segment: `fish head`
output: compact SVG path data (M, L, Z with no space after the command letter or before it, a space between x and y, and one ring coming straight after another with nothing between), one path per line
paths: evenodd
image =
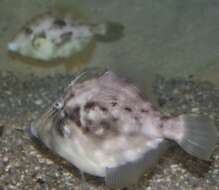
M53 52L54 46L50 39L48 39L45 33L45 32L40 31L36 32L32 31L33 30L29 28L27 29L23 29L17 34L13 40L8 43L8 51L11 52L22 55L23 56L29 57L42 60L49 60Z
M31 39L33 38L33 34L28 34L23 31L25 30L23 30L17 34L14 38L13 40L8 43L8 51L15 53L22 54L22 55L26 55L30 54L30 52L32 49L32 45L31 41L32 41Z
M69 129L66 124L65 114L63 109L64 105L62 98L61 98L52 105L41 117L31 124L31 125L28 129L28 131L31 137L44 144L49 148L53 150L55 150L58 143L56 141L60 139L64 139L65 137L70 136L71 131Z

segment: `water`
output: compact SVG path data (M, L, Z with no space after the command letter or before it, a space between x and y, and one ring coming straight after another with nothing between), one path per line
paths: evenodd
M218 22L219 12L219 0L165 0L167 1L159 0L112 0L108 1L98 0L46 0L42 1L38 0L0 0L0 71L10 71L25 81L27 75L33 74L43 77L51 75L66 74L72 73L88 67L104 66L130 78L138 84L145 93L152 97L150 87L153 82L156 75L160 74L166 78L185 77L192 75L199 80L206 80L211 82L218 87L219 77L219 26ZM67 12L77 12L76 14L82 15L92 21L114 21L123 24L125 28L123 37L119 40L109 43L98 43L93 42L82 52L67 60L63 60L59 62L51 62L46 64L9 55L7 51L7 44L10 40L23 25L32 18L51 9L56 9L67 10ZM25 92L23 87L14 90L13 86L16 82L15 78L12 86L8 92L14 94L19 90L19 96L26 100L26 94L33 92L32 96L27 98L29 105L20 112L26 114L21 122L23 128L23 120L31 120L33 113L27 113L32 104L32 99L42 98L44 102L51 97L55 99L55 92L52 91L49 83L42 82L42 92L46 91L45 95L36 89L41 86L41 81L37 78L32 85L29 80ZM199 178L190 173L184 174L183 167L178 164L179 169L178 176L183 176L185 180L185 184L177 178L177 182L183 183L182 188L187 189L202 185ZM166 170L170 177L159 170L157 179L161 178L159 187L163 188L162 181L164 178L168 181L172 181L172 190L175 186L175 173L171 170L168 162L162 169ZM218 179L218 162L213 163L215 175L215 184ZM17 143L17 137L11 135L6 142L12 142ZM9 159L12 150L20 150L8 143L5 144L9 146ZM208 181L213 175L207 172L205 180ZM22 143L24 150L27 143L23 138ZM17 110L20 106L20 102L14 104ZM29 156L27 160L35 159L35 156ZM28 145L27 152L34 150ZM156 184L152 182L153 189L157 189ZM21 154L23 151L17 151L16 155ZM10 99L8 99L11 106L14 107ZM24 159L20 159L21 156L18 156L22 164ZM206 181L207 186L202 186L211 189ZM17 95L12 97L17 101ZM34 106L32 110L36 110L37 105ZM0 190L3 183L0 180ZM214 181L209 183L214 187ZM169 162L176 164L173 159ZM24 170L22 165L20 174ZM25 181L32 181L31 177ZM218 161L218 155L214 158ZM186 183L192 178L192 182ZM0 112L5 112L1 108ZM9 141L11 137L14 141ZM51 82L46 79L44 81ZM8 97L7 93L4 97ZM186 161L188 157L184 157ZM191 165L197 161L193 161Z
M167 77L183 76L192 74L202 79L210 80L216 84L218 80L217 72L219 71L218 56L218 45L219 39L218 34L219 30L218 21L218 14L219 1L203 1L191 0L180 1L180 0L157 1L147 0L149 1L115 0L108 1L92 0L77 0L71 1L67 0L59 1L34 1L22 0L18 2L11 0L1 0L0 23L0 64L0 70L10 70L18 74L35 73L42 75L66 71L62 64L46 68L32 65L16 59L12 59L7 55L6 45L20 27L27 21L39 14L58 6L62 7L68 7L68 12L79 10L91 20L110 20L122 23L125 27L125 35L123 39L112 43L100 43L96 44L95 50L83 60L75 61L75 65L85 65L94 66L105 65L116 70L131 71L147 78L148 73L159 73Z

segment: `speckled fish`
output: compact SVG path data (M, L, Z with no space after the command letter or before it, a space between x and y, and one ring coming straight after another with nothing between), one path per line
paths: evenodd
M168 147L169 140L174 141L188 153L200 159L208 160L216 145L217 141L217 131L215 127L211 125L208 119L192 115L182 115L175 117L164 118L153 106L150 102L146 101L136 86L119 77L110 70L102 74L82 81L83 74L78 76L66 89L64 93L49 109L42 117L32 124L30 128L30 133L41 141L50 149L77 167L80 171L97 176L103 177L107 186L115 188L120 188L135 184L144 173L156 164L161 155Z
M108 22L101 24L93 24L84 22L80 20L74 19L68 16L57 16L54 14L44 14L34 19L25 25L21 31L17 33L13 40L8 43L8 51L16 53L28 57L39 60L48 61L53 60L59 58L67 58L81 51L94 39L101 41L111 41L119 39L123 34L123 27L120 23Z

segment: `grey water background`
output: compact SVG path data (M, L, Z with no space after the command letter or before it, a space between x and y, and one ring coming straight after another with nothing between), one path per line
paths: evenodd
M219 21L219 0L104 0L0 0L0 148L0 189L77 189L81 189L81 179L75 177L75 173L67 171L60 165L44 157L21 132L17 132L17 128L24 128L34 119L39 118L39 116L57 96L67 82L71 78L70 74L81 69L76 62L83 65L82 68L98 66L104 66L128 76L142 85L145 89L152 84L156 75L161 74L164 78L187 77L192 75L198 80L206 80L212 82L218 89L219 81ZM88 20L100 22L105 21L114 21L123 24L125 28L124 35L120 40L108 43L96 43L94 49L84 58L82 53L67 71L64 63L43 67L36 64L28 64L23 60L10 57L7 51L7 43L26 22L40 14L60 7L66 8L69 12L77 10L86 16ZM158 164L152 176L147 177L136 186L130 188L130 190L138 189L142 190L185 189L199 190L210 189L219 189L219 148L215 152L213 161L209 171L209 163L205 163L188 156L178 149L170 152L166 159L163 159L164 164ZM158 95L165 98L174 97L171 106L173 112L190 111L194 106L194 111L200 110L216 117L219 124L218 109L218 91L209 87L209 84L184 81L184 79L174 83L161 80L161 85L157 86ZM102 190L107 188L104 186L95 186L91 185L89 189ZM183 98L185 88L189 88L190 95ZM54 75L48 79L47 75ZM163 85L166 90L162 92ZM206 96L208 99L201 99ZM196 100L200 96L201 100ZM207 171L202 170L206 167ZM32 77L29 75L38 75Z
M29 73L33 73L41 75L50 74L58 72L64 73L65 70L62 65L46 69L25 64L18 60L13 60L8 56L6 47L7 43L21 26L35 16L39 14L54 8L54 4L61 4L67 7L71 10L80 9L87 17L97 21L112 20L120 23L125 26L125 35L121 40L111 43L97 43L95 50L89 62L89 66L94 66L105 65L111 68L133 74L136 78L140 77L144 78L159 73L166 77L185 76L192 74L198 78L211 81L217 85L219 80L219 66L218 62L219 48L219 25L218 21L219 15L219 1L215 0L165 0L136 0L112 0L108 1L96 0L45 0L41 1L35 0L0 0L0 70L9 70L21 76Z

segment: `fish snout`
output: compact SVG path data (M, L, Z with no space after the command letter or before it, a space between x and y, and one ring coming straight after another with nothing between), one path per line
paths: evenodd
M33 124L33 123L28 127L26 129L27 132L31 138L38 138L37 132Z
M8 50L14 52L16 52L18 49L18 45L16 43L12 42L11 42L9 43L8 44Z

